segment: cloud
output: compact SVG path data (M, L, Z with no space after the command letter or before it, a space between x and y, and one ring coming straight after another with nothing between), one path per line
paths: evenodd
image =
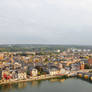
M92 8L92 1L90 0L0 0L0 43L38 43L45 44L45 43L52 44L81 44L92 45L91 37L92 31Z

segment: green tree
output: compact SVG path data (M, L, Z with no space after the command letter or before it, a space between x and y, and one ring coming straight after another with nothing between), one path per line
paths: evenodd
M85 64L85 69L89 69L90 68L89 64Z

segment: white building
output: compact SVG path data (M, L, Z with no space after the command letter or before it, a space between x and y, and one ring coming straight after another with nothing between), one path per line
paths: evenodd
M58 73L61 72L57 69L54 68L49 70L49 74L53 76L54 75L60 74Z
M38 70L34 68L33 70L32 68L32 73L31 71L32 76L37 76L38 72Z

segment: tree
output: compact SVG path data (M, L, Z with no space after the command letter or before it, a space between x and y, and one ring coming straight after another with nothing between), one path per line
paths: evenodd
M85 69L89 69L90 68L89 64L85 64Z

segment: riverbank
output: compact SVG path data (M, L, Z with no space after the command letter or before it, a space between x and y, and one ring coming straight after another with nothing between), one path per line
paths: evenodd
M11 80L13 81L7 80L9 81L6 80L5 82L1 82L0 85L9 84L21 82L25 82L37 80L44 80L54 78L58 78L62 76L53 76L47 75L49 76L40 76L32 77L28 79L29 78L22 80Z

